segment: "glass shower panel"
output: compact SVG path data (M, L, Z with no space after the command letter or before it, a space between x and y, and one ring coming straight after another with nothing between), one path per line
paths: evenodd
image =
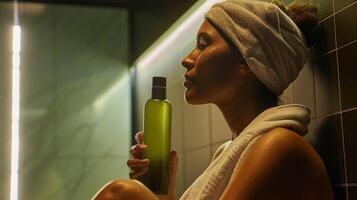
M13 14L13 2L0 2L0 45L0 199L9 199L10 185L10 179L11 151L10 153L11 145L11 74L12 42L11 44L12 38Z
M21 67L20 146L19 191L19 199L30 200L46 200L90 199L101 186L112 179L127 178L128 172L126 161L129 157L128 149L130 144L131 124L130 74L128 64L128 14L125 9L117 8L93 7L53 4L31 3L19 3L19 18L22 31ZM6 90L2 89L0 95L0 104L1 118L4 114L3 108L6 107L1 97ZM1 72L11 68L11 64L1 64ZM4 161L1 156L0 166L4 165L8 166L10 162ZM9 183L5 183L5 194L9 193ZM5 171L0 171L0 178L9 174ZM1 73L2 86L4 73ZM5 160L10 156L7 151ZM12 47L7 45L10 52ZM11 87L7 82L6 88ZM6 36L1 35L1 40ZM4 26L2 20L0 26ZM7 138L1 142L10 140Z

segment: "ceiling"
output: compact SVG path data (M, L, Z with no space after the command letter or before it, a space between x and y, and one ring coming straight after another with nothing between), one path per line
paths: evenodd
M149 13L155 15L161 15L166 14L171 15L173 11L174 13L181 9L181 7L187 8L198 0L16 0L19 2L39 3L62 4L85 6L116 7L120 8L129 9L135 12L142 12ZM14 2L14 0L0 0L4 2Z
M116 7L122 7L126 8L129 7L129 3L134 3L138 1L136 0L18 0L18 2L27 2L42 3L46 3L65 4L79 5L96 6ZM1 1L9 1L13 2L15 0L0 0Z

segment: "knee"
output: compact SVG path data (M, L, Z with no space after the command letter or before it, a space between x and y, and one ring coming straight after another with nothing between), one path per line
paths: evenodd
M94 199L94 200L115 199L125 199L129 196L138 191L138 184L136 181L130 180L114 180L105 185L99 192Z
M136 182L132 180L115 180L109 183L109 189L111 193L117 195L129 193L134 192L138 190L138 187Z

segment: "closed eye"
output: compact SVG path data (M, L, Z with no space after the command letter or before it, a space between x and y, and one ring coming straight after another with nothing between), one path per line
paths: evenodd
M201 50L204 50L208 45L208 41L207 43L203 37L199 37L197 41L197 48Z
M209 37L207 33L200 33L197 38L197 43L196 45L198 49L203 50L209 45L210 39L207 37Z

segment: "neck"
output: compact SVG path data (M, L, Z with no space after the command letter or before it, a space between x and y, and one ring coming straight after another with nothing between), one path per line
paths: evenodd
M274 106L273 104L270 104L259 101L260 99L254 94L249 95L245 95L238 97L234 97L229 101L219 103L215 103L221 111L223 115L233 134L233 137L236 138L248 125L252 121L262 112L268 108Z

